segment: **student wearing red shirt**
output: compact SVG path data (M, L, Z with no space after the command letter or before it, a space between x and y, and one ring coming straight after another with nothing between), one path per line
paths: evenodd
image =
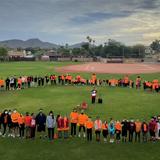
M156 126L157 126L156 122L154 118L153 117L149 123L149 126L150 138L153 142L154 141L156 140L156 134L155 136L156 130Z

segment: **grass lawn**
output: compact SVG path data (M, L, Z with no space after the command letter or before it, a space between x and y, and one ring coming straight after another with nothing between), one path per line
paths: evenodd
M47 87L33 88L18 91L0 92L0 111L6 108L10 109L17 108L20 112L24 113L28 111L37 113L39 108L43 108L47 114L51 109L57 114L69 114L73 107L84 100L89 103L89 108L86 113L94 118L99 114L102 120L113 118L116 119L131 118L143 120L144 119L148 119L153 115L160 114L160 94L145 92L142 90L137 91L136 89L122 88L98 87L98 91L103 96L104 102L102 105L90 105L90 91L93 87L85 86L45 86ZM159 151L160 143L155 143L149 142L145 144L144 143L124 144L105 144L102 142L99 144L94 141L90 143L86 142L86 140L77 138L66 140L57 140L52 144L46 140L41 140L37 138L35 141L29 140L23 140L7 138L0 138L0 158L3 160L13 160L17 159L28 160L54 160L59 159L61 160L65 159L70 160L74 159L93 160L106 160L104 159L113 160L143 160L141 159L152 160L159 159L160 153ZM18 63L0 63L0 77L4 77L12 75L44 75L46 74L55 73L54 66L60 66L67 65L72 63L34 62L20 62ZM141 75L144 79L151 80L155 78L160 78L160 72L155 74L145 74ZM117 75L99 74L98 77L102 78L119 77L123 75ZM88 78L91 75L87 73L80 74ZM131 76L135 78L136 74Z

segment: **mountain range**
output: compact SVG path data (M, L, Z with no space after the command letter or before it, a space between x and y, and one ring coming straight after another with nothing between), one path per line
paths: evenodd
M17 39L6 40L4 41L0 41L0 46L3 47L14 48L12 49L20 48L24 48L22 49L29 48L38 48L47 49L58 48L61 46L53 43L45 42L44 42L40 40L35 38L36 39L29 39L25 41ZM86 42L81 42L83 43L79 43L67 46L70 48L79 48Z

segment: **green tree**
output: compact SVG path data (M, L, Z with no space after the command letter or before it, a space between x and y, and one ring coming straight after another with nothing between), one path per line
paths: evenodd
M8 52L6 48L0 47L0 56L5 57L8 55Z
M151 43L150 47L156 52L160 52L160 40L155 40Z

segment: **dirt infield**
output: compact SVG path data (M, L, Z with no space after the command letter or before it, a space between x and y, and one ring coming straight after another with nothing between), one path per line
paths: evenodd
M59 67L55 69L59 72L67 73L72 72L84 72L101 73L106 73L123 74L132 74L149 73L155 73L160 72L160 64L147 64L143 63L129 64L121 64L115 63L111 64L101 63L97 63L93 62L95 63L88 63L75 65L71 65L63 67Z

